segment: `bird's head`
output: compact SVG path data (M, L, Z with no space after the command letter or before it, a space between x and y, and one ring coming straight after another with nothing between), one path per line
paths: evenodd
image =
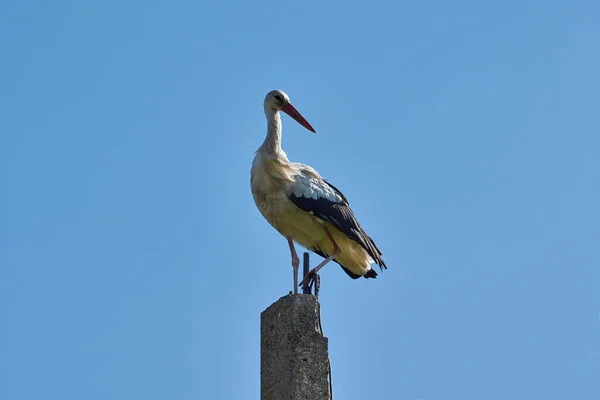
M273 90L267 94L264 101L264 105L265 109L270 109L276 111L283 111L295 120L304 127L314 133L317 133L312 126L306 120L295 108L290 102L289 98L287 94L280 90Z

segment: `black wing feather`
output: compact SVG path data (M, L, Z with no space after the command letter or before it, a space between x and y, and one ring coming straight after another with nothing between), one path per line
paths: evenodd
M342 198L342 202L335 202L323 197L313 198L308 198L303 196L299 197L292 193L288 197L295 205L301 209L314 215L319 218L329 222L351 239L363 247L375 262L379 265L381 269L387 268L384 261L381 257L381 253L373 241L362 228L356 219L345 196L334 186L328 182L323 180L323 182L331 188Z

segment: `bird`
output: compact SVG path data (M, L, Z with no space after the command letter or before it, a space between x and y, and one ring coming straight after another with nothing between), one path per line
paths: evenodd
M266 221L288 241L293 271L294 293L297 293L299 260L294 242L321 256L325 259L306 275L300 285L306 284L320 269L331 261L338 263L346 274L353 279L363 278L374 278L379 274L370 266L377 263L382 273L387 267L377 246L360 225L353 212L346 197L341 191L326 180L313 167L295 162L290 162L282 148L282 127L281 112L285 113L309 131L316 133L315 129L309 123L291 103L288 95L280 90L272 90L264 98L264 110L267 121L267 133L264 141L255 153L251 168L251 190L255 204Z

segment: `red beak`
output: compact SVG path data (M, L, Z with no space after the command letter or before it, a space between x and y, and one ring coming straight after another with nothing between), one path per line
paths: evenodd
M287 114L295 120L301 125L310 131L314 133L316 133L316 132L312 126L306 120L296 109L295 109L296 108L289 103L282 106L281 110Z

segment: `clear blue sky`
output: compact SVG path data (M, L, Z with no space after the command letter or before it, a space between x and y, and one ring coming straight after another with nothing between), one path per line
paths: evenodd
M5 400L256 399L259 395L259 313L292 288L288 245L263 219L253 204L249 184L250 162L266 131L262 102L269 89L282 88L319 133L313 135L285 116L283 145L290 159L310 164L346 194L361 223L383 251L389 270L376 280L350 280L336 264L323 269L322 311L325 333L329 337L336 399L465 400L600 399L600 73L600 3L595 0L553 1L297 2L215 1L21 2L6 0L0 6L0 396Z

